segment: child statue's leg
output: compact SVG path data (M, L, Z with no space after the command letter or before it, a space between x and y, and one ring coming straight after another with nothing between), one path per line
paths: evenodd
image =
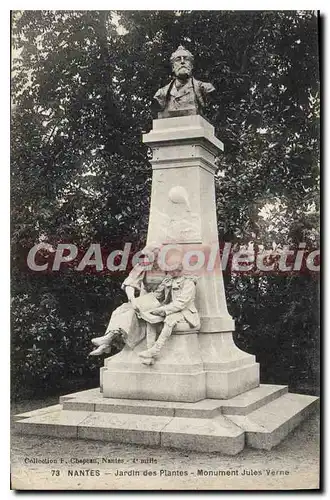
M117 329L119 330L114 330L107 332L104 336L92 339L91 342L97 347L88 355L93 356L97 356L106 353L110 353L111 351L111 343L114 337L120 335L125 341L126 333L121 329Z
M140 352L139 355L142 359L142 363L146 362L143 360L148 360L156 358L159 354L162 348L168 339L171 335L174 327L178 321L178 318L170 317L173 315L170 315L165 318L163 328L157 340L151 348L149 348L145 351ZM146 363L150 365L150 362Z
M118 332L115 330L107 332L103 335L103 336L91 339L92 344L99 347L99 346L104 345L110 345L113 338Z
M155 344L156 340L156 333L157 335L156 325L153 325L149 323L147 323L146 328L146 335L147 349L150 349Z

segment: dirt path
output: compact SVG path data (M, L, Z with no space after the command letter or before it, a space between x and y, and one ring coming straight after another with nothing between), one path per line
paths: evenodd
M13 433L11 442L12 452L12 487L16 489L108 490L115 489L185 489L190 490L201 489L238 490L261 489L318 489L319 460L318 429L318 416L314 415L303 423L289 435L287 439L271 451L244 449L242 453L233 457L223 455L154 449L133 445L31 436L22 436ZM13 414L57 403L58 398L52 398L42 404L38 401L17 405L13 410ZM56 461L58 463L37 463L41 460ZM115 475L119 471L126 475ZM80 460L87 461L84 465Z

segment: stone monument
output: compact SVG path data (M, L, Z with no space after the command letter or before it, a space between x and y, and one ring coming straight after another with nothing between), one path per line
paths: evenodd
M152 130L143 136L143 141L152 151L153 177L146 253L151 252L158 257L163 248L180 248L180 264L152 282L144 270L137 266L123 284L129 301L112 316L105 336L93 340L97 354L106 353L115 333L123 334L125 346L121 352L106 359L101 372L100 388L62 397L58 406L18 416L18 426L21 432L135 443L148 445L236 454L246 446L270 449L282 440L316 405L316 397L288 393L287 386L265 385L259 382L259 366L254 356L239 349L233 341L234 321L228 312L219 255L210 268L204 264L197 277L188 257L207 255L213 247L219 247L217 228L214 177L217 168L215 160L224 149L224 145L215 135L213 126L202 115L205 104L215 90L212 84L199 81L193 77L193 55L181 45L171 56L174 79L154 94L159 107L158 119L153 120ZM147 300L152 300L147 313L142 313L141 304ZM190 272L185 274L185 263Z

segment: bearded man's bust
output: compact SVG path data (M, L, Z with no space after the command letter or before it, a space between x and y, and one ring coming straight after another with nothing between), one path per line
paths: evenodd
M158 118L164 118L173 116L202 114L202 111L206 104L209 94L215 91L214 86L210 83L203 82L195 79L192 75L193 63L193 55L187 50L183 46L179 46L177 50L172 54L171 59L172 67L175 78L170 83L158 90L154 96L161 110L158 114Z

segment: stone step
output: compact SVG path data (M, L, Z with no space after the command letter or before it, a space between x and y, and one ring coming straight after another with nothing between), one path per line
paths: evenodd
M155 447L170 447L197 451L218 452L226 454L235 454L242 450L245 444L244 433L240 428L221 415L212 419L202 419L194 418L190 419L160 416L103 412L71 411L57 409L52 412L40 412L40 414L18 420L15 425L15 431L22 434L27 434L68 438L136 444Z
M120 413L133 413L145 415L171 416L193 418L211 418L220 414L229 414L244 415L262 406L288 392L288 386L268 385L263 384L258 387L228 400L205 399L196 403L187 403L156 401L106 398L103 398L99 389L90 390L61 397L60 401L63 405L64 410L74 410Z
M230 420L245 431L246 437L246 444L250 447L269 450L281 442L299 423L313 412L318 405L319 400L317 397L298 394L286 393L279 398L246 415L226 415Z
M43 414L50 413L61 410L62 409L62 405L61 404L57 404L48 407L40 408L42 409L33 410L23 413L15 415L15 419L18 421L27 418L35 416L39 416Z
M261 384L260 386L251 390L236 396L228 400L221 401L221 413L227 415L245 415L259 408L280 397L288 392L288 386L265 384Z
M39 415L36 410L33 416L22 418L22 417L15 423L14 430L22 434L26 434L67 438L78 438L78 425L90 415L90 413L85 411L67 411L62 409L45 412L41 409Z
M144 416L128 414L90 412L86 411L63 410L62 409L45 413L40 410L40 415L34 414L34 416L22 419L16 422L15 427L15 431L25 434L34 434L69 438L113 441L139 444L154 445L160 445L160 432L171 419L171 417L155 416Z
M222 415L210 419L200 418L186 418L178 417L171 420L161 432L161 445L165 447L203 452L216 452L228 455L235 455L244 449L245 443L245 437L244 432L240 427L235 425L228 419Z

